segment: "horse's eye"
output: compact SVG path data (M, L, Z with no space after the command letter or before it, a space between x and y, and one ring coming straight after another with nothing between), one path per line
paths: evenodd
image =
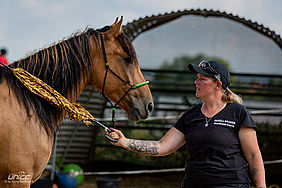
M125 58L124 59L127 63L131 63L132 61L133 60L129 57Z

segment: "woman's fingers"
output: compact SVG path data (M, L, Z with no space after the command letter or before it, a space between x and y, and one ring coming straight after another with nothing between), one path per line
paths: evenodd
M123 134L121 133L122 132L116 129L111 128L109 129L113 132L109 132L106 128L105 131L106 135L107 135L114 139L121 139L119 138L123 136Z
M113 132L109 134L110 137L114 139L119 139L121 137L115 132Z

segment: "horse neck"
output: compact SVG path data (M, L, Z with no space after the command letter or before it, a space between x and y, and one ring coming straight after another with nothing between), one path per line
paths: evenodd
M71 102L75 102L84 88L88 85L89 81L89 75L92 75L91 71L93 70L91 67L91 56L89 48L90 44L92 49L95 45L91 45L90 36L84 33L80 36L73 37L67 40L40 51L33 55L14 63L11 67L20 67L26 70L30 73L44 81L44 82L57 91L61 94ZM54 125L60 123L65 116L64 111L55 108L50 105L42 105L46 107L45 111L50 111L50 116ZM43 114L40 118L44 119Z
M17 62L15 66L24 68L26 70L30 73L39 78L72 102L76 100L86 85L88 81L88 75L91 74L89 66L91 61L89 51L89 44L85 40L81 39L77 39L74 37L62 42L48 48L42 50L33 55L26 58Z

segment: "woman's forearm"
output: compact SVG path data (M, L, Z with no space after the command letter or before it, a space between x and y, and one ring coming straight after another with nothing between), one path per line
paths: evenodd
M140 153L145 155L152 156L159 156L160 152L159 151L159 146L158 141L149 141L143 140L129 139L125 139L125 140L121 146L129 150Z
M150 141L144 140L130 139L126 138L121 131L114 129L110 129L113 131L109 134L107 131L106 134L108 135L112 138L118 140L118 142L112 142L114 145L122 147L131 151L138 152L138 153L150 156L163 156L168 155L173 152L175 151L182 146L185 142L185 138L183 134L175 128L173 126L160 140L156 141Z
M265 171L262 158L261 159L261 155L259 155L252 157L252 158L249 162L251 174L255 184L257 188L264 188L266 187L265 178Z
M249 127L244 126L240 128L239 132L239 136L242 148L249 165L250 171L252 175L254 182L258 188L262 188L266 187L265 178L265 173L264 166L260 150L257 141L256 131L253 129Z

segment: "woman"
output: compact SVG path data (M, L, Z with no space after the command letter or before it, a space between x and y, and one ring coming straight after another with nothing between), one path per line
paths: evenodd
M203 187L207 188L250 187L250 181L248 175L248 170L250 170L253 179L257 187L266 187L265 180L265 175L262 157L260 151L257 141L256 132L256 126L250 115L246 109L242 104L242 99L231 91L228 87L230 84L230 77L228 69L221 63L214 61L204 61L197 65L188 64L189 70L197 74L196 85L196 96L204 101L184 113L173 127L158 141L150 141L129 139L124 136L121 131L114 129L112 133L108 134L111 137L119 140L114 145L123 147L129 150L152 156L163 156L172 153L185 144L190 155L186 162L185 175L182 185L183 188L197 188Z

